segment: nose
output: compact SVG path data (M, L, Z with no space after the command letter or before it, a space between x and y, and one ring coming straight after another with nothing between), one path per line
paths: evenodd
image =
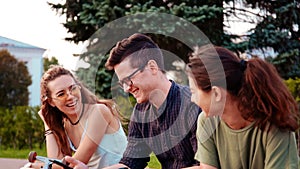
M66 94L66 98L67 100L70 96L73 97L74 96L72 91L71 90L67 90Z

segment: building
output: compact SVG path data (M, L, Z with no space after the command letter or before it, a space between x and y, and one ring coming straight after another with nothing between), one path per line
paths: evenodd
M21 42L15 40L0 36L0 50L5 49L12 55L17 59L24 61L26 63L27 67L32 79L32 83L29 87L28 89L30 94L29 97L29 106L39 106L40 104L40 81L43 71L43 55L46 50L46 49L41 48L34 46Z

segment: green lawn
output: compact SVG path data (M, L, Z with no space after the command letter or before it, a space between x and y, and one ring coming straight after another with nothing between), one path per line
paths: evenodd
M0 149L0 158L12 158L23 159L27 159L30 152L31 151L33 151L33 150L25 149L21 150L8 149L6 150ZM34 151L36 151L39 156L46 156L46 151L42 149L43 150L39 149L38 149L34 150Z

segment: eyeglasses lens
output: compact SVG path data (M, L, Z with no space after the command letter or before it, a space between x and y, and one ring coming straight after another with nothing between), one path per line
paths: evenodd
M75 85L71 85L68 89L63 91L57 95L55 99L62 101L65 101L70 93L72 95L77 95L80 91L80 86L76 84ZM68 91L70 92L67 92Z

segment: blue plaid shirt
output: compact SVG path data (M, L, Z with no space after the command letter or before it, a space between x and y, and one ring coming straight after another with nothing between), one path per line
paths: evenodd
M126 165L132 169L141 169L146 167L150 159L149 155L153 151L161 164L163 169L174 169L192 166L199 164L194 158L195 153L197 149L196 130L197 119L201 109L196 105L191 102L191 94L189 88L186 86L182 86L172 81L172 85L168 94L167 98L159 109L157 109L152 105L149 102L136 105L129 124L128 139L128 144L126 149L120 162L121 163Z

